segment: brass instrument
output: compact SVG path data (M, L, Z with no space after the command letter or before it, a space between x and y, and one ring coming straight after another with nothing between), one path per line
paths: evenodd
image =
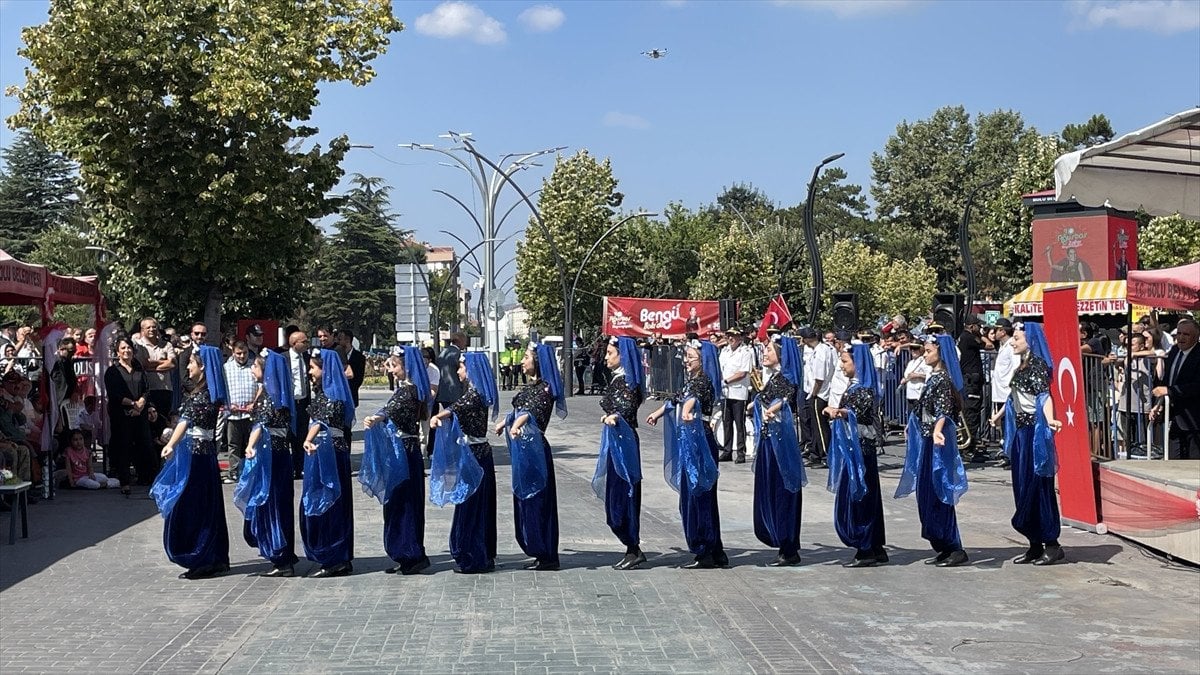
M955 424L956 422L956 439L957 445L960 451L970 445L973 437L969 426L966 422L961 409L956 415Z
M764 384L760 368L752 368L749 374L749 377L751 386L755 392L760 392L764 389Z

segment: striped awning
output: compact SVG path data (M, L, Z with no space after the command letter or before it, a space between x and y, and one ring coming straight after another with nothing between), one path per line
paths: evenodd
M1070 282L1047 282L1035 283L1011 298L1004 306L1005 314L1011 316L1033 316L1042 314L1042 296L1045 289L1073 286L1077 286L1077 306L1079 315L1100 315L1125 314L1128 310L1128 304L1126 300L1126 280L1109 280L1104 281ZM1149 308L1134 305L1134 315L1149 313Z

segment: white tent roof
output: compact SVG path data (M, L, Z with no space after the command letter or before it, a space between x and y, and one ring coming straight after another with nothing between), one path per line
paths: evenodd
M1056 198L1061 201L1071 198L1087 206L1100 206L1106 203L1114 208L1131 211L1140 208L1152 215L1169 215L1177 213L1190 220L1200 220L1200 108L1194 108L1106 143L1062 155L1055 161Z

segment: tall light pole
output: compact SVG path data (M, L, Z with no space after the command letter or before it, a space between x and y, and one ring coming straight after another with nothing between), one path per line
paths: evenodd
M434 190L451 199L470 214L479 232L484 246L481 257L482 298L485 303L491 302L495 284L495 249L502 240L497 236L505 217L514 209L510 208L498 221L496 215L498 198L505 184L516 185L511 176L518 171L537 165L533 160L541 156L558 152L564 148L558 147L522 154L505 154L497 161L489 160L477 151L470 140L471 134L452 131L440 136L459 144L451 149L440 148L432 145L412 143L403 147L436 152L450 159L453 164L467 172L479 193L482 205L482 218L478 217L459 199L442 190ZM490 344L488 331L483 331L483 344L492 352L498 351L499 345ZM465 151L473 160L473 164L459 154ZM523 192L524 202L532 204Z
M813 286L811 290L808 322L810 326L815 325L820 303L820 299L823 294L823 270L815 234L813 219L814 215L813 205L818 174L823 167L843 157L845 153L838 153L825 158L814 170L809 186L803 217L805 239L809 254L810 265L812 272Z
M574 395L573 378L573 353L574 347L573 334L573 314L576 290L582 272L588 262L601 243L626 223L636 218L643 217L656 217L658 213L639 212L627 216L610 227L594 242L581 261L574 278L564 307L565 317L565 325L563 338L564 346L564 390L570 395Z
M967 291L965 310L969 316L973 312L972 308L977 290L977 285L975 273L975 268L971 254L968 228L971 209L976 195L983 189L997 184L1001 180L997 178L974 187L968 194L964 209L963 217L959 229L959 245L966 277ZM963 321L965 317L958 317L958 321Z

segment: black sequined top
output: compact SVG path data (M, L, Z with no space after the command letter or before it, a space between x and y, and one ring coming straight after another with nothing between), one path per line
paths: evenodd
M220 406L210 401L207 389L201 389L187 396L180 405L180 417L188 420L191 424L191 428L215 434ZM217 444L211 439L204 440L193 437L192 454L214 454L217 450Z
M842 397L841 408L853 411L856 417L860 439L869 440L873 443L876 437L876 423L877 407L875 397L870 389L866 387L855 387Z
M632 391L627 387L624 375L620 374L613 377L606 388L600 401L601 408L607 415L618 414L628 423L631 428L638 428L637 411L643 400L640 389Z
M420 408L422 404L418 399L416 387L412 383L404 382L398 384L392 395L376 415L390 419L401 433L414 436L419 434Z
M768 380L759 394L759 398L763 403L764 407L770 407L776 400L783 399L790 402L797 389L795 384L791 382L779 372L775 372Z
M448 410L457 415L461 429L465 435L480 438L486 437L488 422L488 408L482 395L474 386L469 386L463 394L453 403L448 406Z
M688 398L695 397L698 403L700 414L706 418L712 415L714 403L714 393L712 385L705 373L701 372L696 375L685 380L683 387L673 399L677 405L681 406Z
M530 413L538 426L543 432L547 429L555 403L548 384L539 380L525 385L514 397L512 403L514 410L524 410Z
M344 402L331 399L325 395L323 391L315 387L312 391L308 410L311 422L314 424L319 422L326 425L331 430L343 430L344 420ZM339 436L333 434L332 442L335 450L349 451L349 443L345 436Z
M287 430L289 427L290 413L287 407L279 409L264 389L256 400L251 412L253 422L261 425L268 429L280 429Z
M1017 369L1013 376L1011 383L1011 393L1016 411L1016 421L1018 426L1030 426L1035 423L1036 415L1035 405L1038 395L1049 392L1050 373L1048 365L1039 357L1030 354L1027 364L1023 367Z
M954 417L955 411L955 401L952 383L947 373L943 370L936 370L927 379L918 403L919 419L922 436L932 436L934 427L938 419L943 416Z

